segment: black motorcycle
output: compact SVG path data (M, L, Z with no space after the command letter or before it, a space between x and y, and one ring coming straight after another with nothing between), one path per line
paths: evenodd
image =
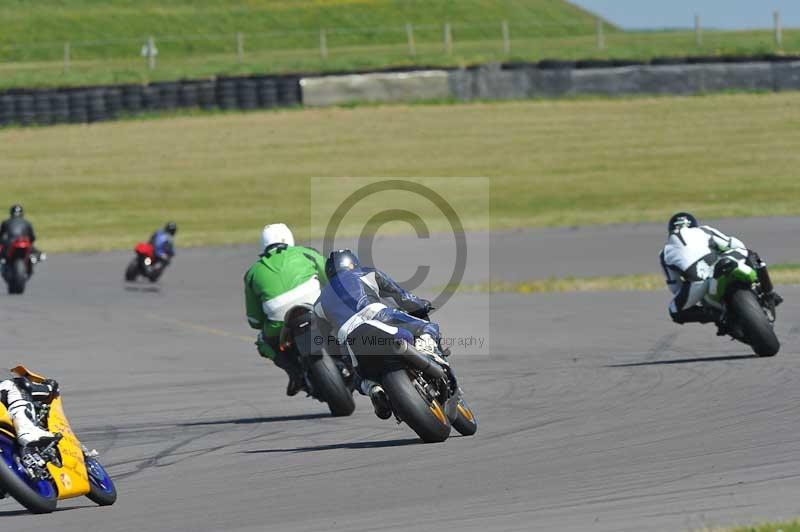
M392 328L381 323L368 321L352 331L347 340L348 345L355 355L358 365L356 369L361 377L380 383L387 394L392 411L397 421L407 423L425 443L442 442L448 438L453 426L460 434L467 436L475 434L478 424L476 417L464 398L450 364L438 349L434 356L420 351L406 341L396 339ZM428 310L421 310L412 314L416 317L429 321Z
M27 282L33 274L33 268L36 263L46 261L46 255L35 249L29 238L25 237L18 237L13 240L4 248L0 254L0 273L7 284L9 294L20 294L24 293Z
M280 336L280 350L293 352L298 358L303 371L306 392L312 397L328 404L332 416L350 416L356 407L352 395L354 379L353 371L348 358L340 355L337 349L328 349L326 341L329 337L329 327L326 322L317 319L311 305L299 305L290 309L286 314Z

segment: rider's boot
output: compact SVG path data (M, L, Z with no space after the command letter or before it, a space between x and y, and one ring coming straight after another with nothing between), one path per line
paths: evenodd
M287 373L289 380L286 391L286 396L294 396L305 388L305 381L302 369L299 363L295 357L283 351L279 351L273 360L276 366L282 369Z
M392 411L390 405L388 397L384 389L378 384L373 383L369 388L368 393L373 405L376 416L383 420L389 419L392 415Z
M22 398L20 392L9 390L8 395L8 401L9 403L8 412L13 421L17 435L17 440L22 447L47 445L56 439L56 436L50 432L42 429L35 424L33 418L33 404ZM19 393L19 397L14 397Z

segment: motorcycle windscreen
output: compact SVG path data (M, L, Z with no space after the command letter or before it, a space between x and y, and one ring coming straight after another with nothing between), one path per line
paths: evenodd
M64 413L61 398L57 396L51 404L51 408L48 420L48 430L54 433L61 433L63 437L58 445L63 464L60 468L51 463L48 464L48 469L58 487L59 499L64 499L86 495L90 490L88 475L80 442L74 434Z

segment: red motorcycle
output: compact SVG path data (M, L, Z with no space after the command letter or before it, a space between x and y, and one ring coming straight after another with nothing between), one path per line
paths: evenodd
M23 294L27 282L33 273L33 265L41 261L45 260L45 255L35 251L33 245L28 237L16 237L6 248L2 250L2 275L8 286L8 294Z
M131 282L135 281L140 274L153 282L158 278L154 276L155 253L154 246L149 243L143 242L136 245L134 249L136 255L129 264L126 269L125 276L126 281Z

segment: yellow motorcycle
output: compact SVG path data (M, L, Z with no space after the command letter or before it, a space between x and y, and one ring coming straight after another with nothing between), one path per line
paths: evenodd
M117 495L112 479L96 458L97 453L83 446L74 434L64 413L60 394L49 403L37 406L37 423L57 436L55 441L41 448L23 448L18 445L13 423L4 405L0 404L0 498L10 495L33 513L49 513L55 510L58 500L85 496L100 506L114 505ZM33 382L43 382L45 378L29 371L24 366L16 366L12 372Z

